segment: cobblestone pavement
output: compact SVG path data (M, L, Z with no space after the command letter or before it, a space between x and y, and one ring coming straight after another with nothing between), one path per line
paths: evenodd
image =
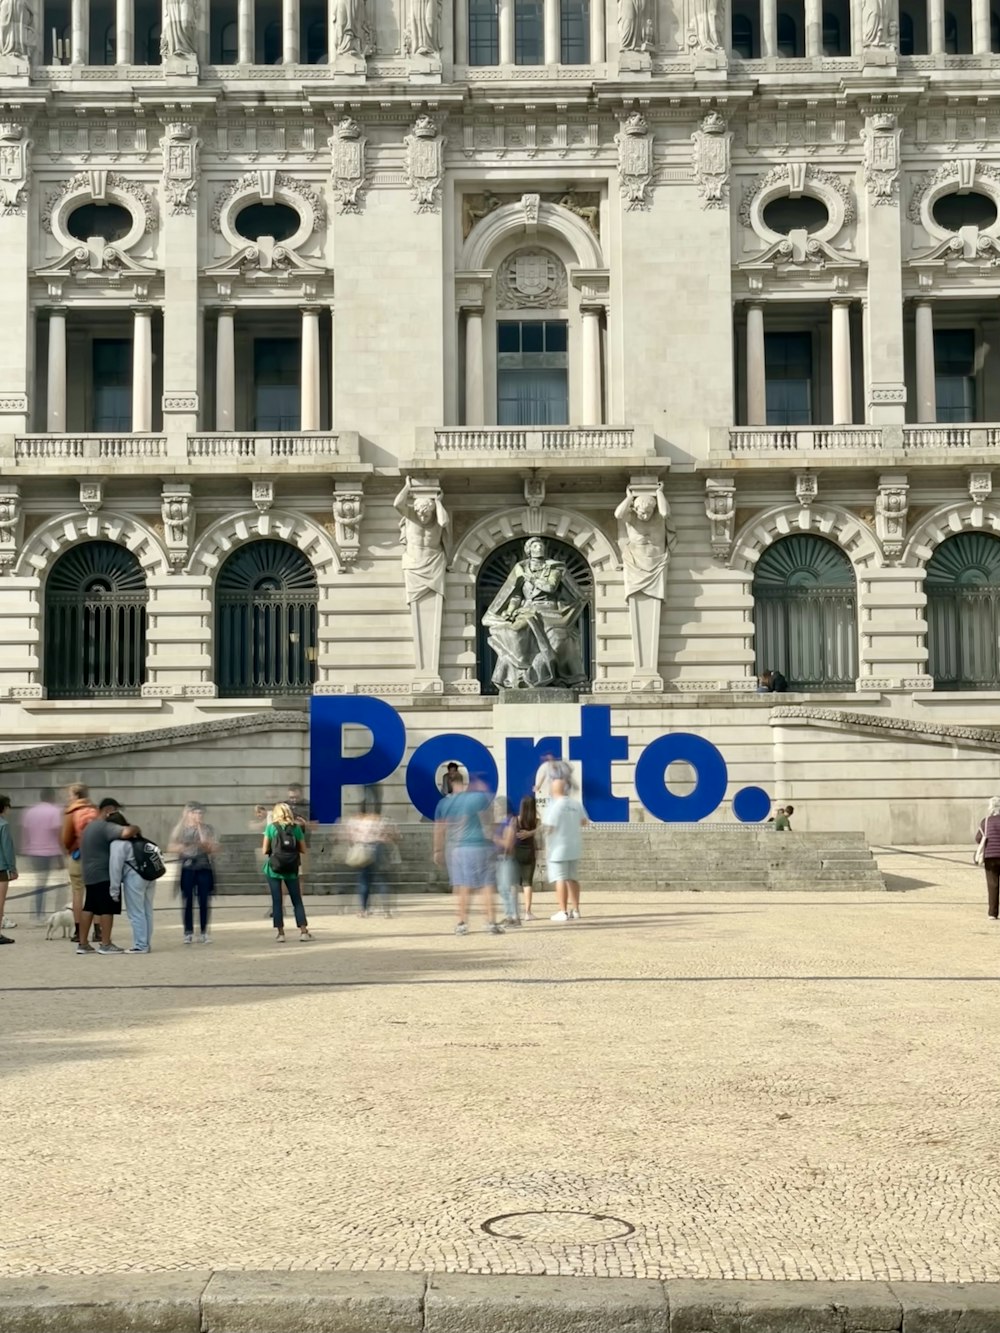
M211 946L183 947L170 890L162 889L154 955L81 958L28 923L24 902L15 903L17 946L0 951L0 1048L3 1174L0 1273L175 1269L393 1269L676 1277L1000 1280L998 1087L1000 1066L1000 928L987 920L982 875L963 850L882 857L893 893L883 895L641 894L584 899L585 921L564 927L541 921L498 939L479 932L455 939L444 899L409 900L393 920L339 915L329 898L312 904L315 942L273 944L261 901L222 899Z

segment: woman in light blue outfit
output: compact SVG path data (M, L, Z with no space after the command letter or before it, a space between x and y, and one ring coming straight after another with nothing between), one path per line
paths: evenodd
M155 881L146 881L138 874L133 857L134 841L143 839L141 833L136 827L133 839L119 839L111 844L110 863L110 891L113 898L124 893L124 906L132 930L133 942L129 953L149 953L151 949L155 887ZM108 818L108 822L124 825L128 822L117 812Z
M516 818L508 813L497 826L494 835L494 843L497 854L496 870L498 891L500 896L504 915L501 924L509 926L521 926L519 906L519 872L515 857L516 835Z

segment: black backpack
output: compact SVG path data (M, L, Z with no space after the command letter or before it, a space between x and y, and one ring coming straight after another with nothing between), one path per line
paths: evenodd
M166 867L159 847L153 842L140 839L133 842L132 857L132 862L139 876L147 882L153 881L163 876L166 872Z
M296 837L296 825L277 825L271 839L271 850L269 856L269 866L278 875L295 875L298 871L300 863L299 841Z

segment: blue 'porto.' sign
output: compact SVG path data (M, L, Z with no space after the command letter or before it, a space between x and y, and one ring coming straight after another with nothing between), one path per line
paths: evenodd
M326 824L341 819L343 788L383 782L398 768L406 751L406 727L398 710L374 696L314 696L311 701L311 803L314 817ZM665 823L698 822L715 812L726 796L728 768L719 748L705 738L689 732L670 732L657 737L644 748L635 764L635 789L640 802L657 819ZM628 759L628 738L612 733L609 705L582 705L580 712L580 734L569 739L569 759L580 763L583 805L592 822L628 823L629 801L612 793L611 764ZM455 760L497 790L498 771L492 753L483 743L463 733L446 733L427 739L414 750L406 767L406 788L410 801L422 816L433 818L440 796L435 777L442 764ZM506 740L506 798L513 808L532 790L538 766L546 754L562 757L561 739L549 736L536 740L524 736ZM768 817L772 800L760 787L750 786L737 790L732 799L733 814L743 823L759 823ZM678 760L689 764L697 776L693 788L682 796L669 791L664 783L667 767ZM344 727L361 726L371 732L372 746L362 754L344 754Z

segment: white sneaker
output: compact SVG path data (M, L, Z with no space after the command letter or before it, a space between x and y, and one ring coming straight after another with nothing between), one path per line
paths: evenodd
M572 919L568 913L563 910L552 915L550 918L551 922L566 923Z
M529 911L525 913L522 919L525 921L533 921L537 919L533 913Z
M211 943L211 935L207 932L203 932L198 939L201 944L207 944Z
M579 909L571 909L568 915L571 920L577 920L581 919L581 915Z
M467 923L461 922L456 925L455 930L455 935L468 935L468 928Z
M184 933L184 944L193 944L193 934Z

